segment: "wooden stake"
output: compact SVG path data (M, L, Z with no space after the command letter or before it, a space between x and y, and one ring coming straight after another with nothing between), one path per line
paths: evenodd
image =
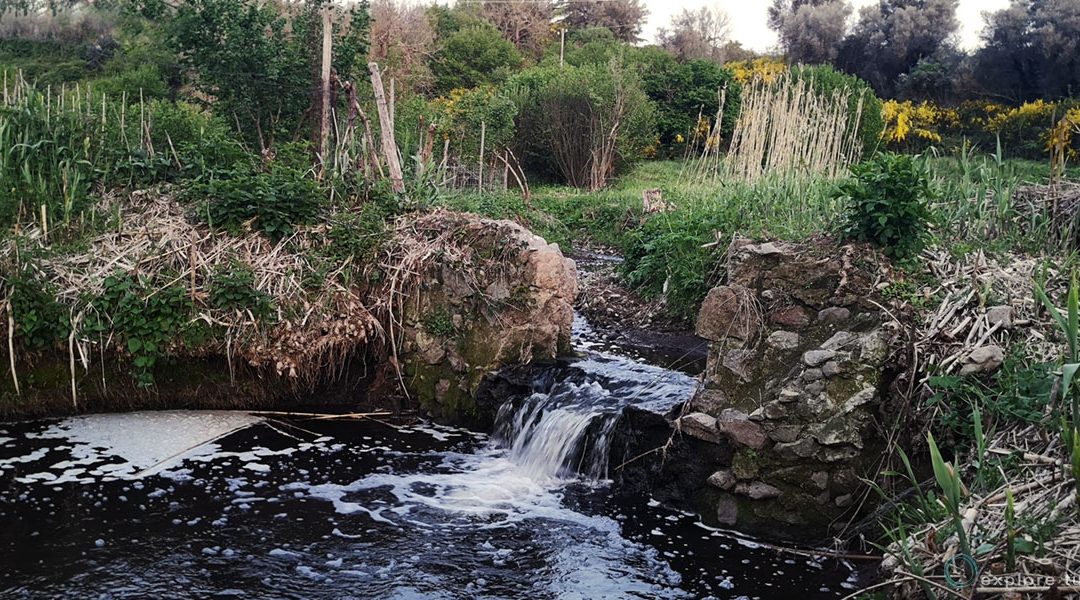
M321 172L325 173L328 151L330 100L330 80L332 56L332 38L331 5L327 3L323 10L322 68L321 73L321 99L319 160L321 167Z
M479 155L479 190L483 192L484 168L484 159L486 136L486 122L482 120L481 127L481 133Z
M390 117L378 63L372 62L368 64L380 122L382 146L390 175L393 191L402 195L405 191L405 187L394 134L393 122Z
M560 67L564 67L565 34L566 32L565 27L564 27L560 29L560 61L559 63Z

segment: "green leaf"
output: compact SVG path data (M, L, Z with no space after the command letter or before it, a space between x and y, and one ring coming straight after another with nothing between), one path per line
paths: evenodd
M141 340L137 338L130 338L127 343L128 351L133 354L138 353L142 349L143 345Z

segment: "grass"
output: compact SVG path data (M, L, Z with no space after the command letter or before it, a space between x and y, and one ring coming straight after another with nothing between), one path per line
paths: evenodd
M821 177L766 176L752 184L728 181L712 184L695 182L681 161L651 161L639 163L602 192L587 192L562 186L535 186L529 203L516 194L447 194L436 201L443 206L496 218L515 218L567 252L584 243L610 246L624 255L623 275L627 283L644 293L664 297L675 317L691 318L710 287L722 277L723 252L733 235L796 241L836 231L845 208L835 197L837 182ZM1050 165L1020 160L1005 160L971 152L955 157L924 156L938 196L933 205L936 241L962 255L978 249L993 251L1019 250L1028 252L1055 251L1061 247L1047 215L1016 205L1013 194L1019 185L1046 182ZM663 200L675 207L669 212L650 215L642 214L642 192L651 189L662 189Z

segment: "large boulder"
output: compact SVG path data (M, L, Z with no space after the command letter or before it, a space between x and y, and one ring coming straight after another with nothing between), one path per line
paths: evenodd
M826 526L850 508L854 481L875 475L884 447L883 431L892 425L884 399L898 371L897 333L904 327L882 308L885 303L875 292L875 283L890 270L887 261L867 245L840 245L825 238L804 244L764 243L738 239L728 249L727 281L712 290L699 312L697 332L711 343L704 385L683 413L716 418L716 441L731 451L728 464L713 464L701 470L711 474L698 482L709 506L700 506L702 514L718 514L719 523L775 535L811 538L828 532Z
M412 294L401 303L402 343L398 353L405 387L427 413L447 422L482 422L491 418L478 409L474 396L485 375L505 367L552 360L569 349L577 276L574 261L563 256L559 248L512 221L492 220L461 213L438 211L419 219L408 231L410 237L400 241L402 247L429 245L424 254L430 258L418 266Z

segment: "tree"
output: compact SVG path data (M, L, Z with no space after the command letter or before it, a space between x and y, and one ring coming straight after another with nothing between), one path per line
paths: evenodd
M598 27L608 28L620 41L632 43L641 41L640 35L649 12L640 0L573 0L564 2L561 7L564 16L562 23L571 29L584 29Z
M694 11L684 8L681 13L673 17L670 28L661 28L658 34L658 39L661 46L676 55L680 60L699 59L710 59L722 62L727 59L723 53L728 40L730 20L726 12L718 7L702 7Z
M513 43L522 54L538 56L552 36L552 22L555 16L555 4L549 0L504 0L492 1L488 0L481 4L480 13L500 31L504 38Z
M986 91L1018 102L1039 98L1054 99L1072 96L1080 92L1080 4L1074 0L1013 0L1010 6L987 16L987 25L983 35L985 46L978 51L974 61L975 79Z
M922 58L933 56L946 45L959 26L956 11L959 0L881 0L876 4L861 8L854 30L846 38L840 50L838 62L843 70L866 79L880 95L893 97L899 77L910 71Z
M445 93L456 88L472 88L484 84L499 83L522 64L522 58L515 45L504 39L498 30L489 24L462 29L450 35L442 44L436 55L432 65L436 80L436 88L439 93Z
M679 135L686 141L697 127L699 115L711 124L719 108L721 90L725 90L724 112L721 133L726 136L731 130L739 112L740 85L734 81L732 73L714 61L706 59L693 59L679 63L672 54L658 47L634 48L625 61L636 68L641 79L643 89L656 106L657 133L661 144L668 147L676 146Z
M371 46L369 58L383 67L386 78L394 77L396 90L418 92L428 91L433 82L433 77L427 62L435 49L436 42L435 33L423 5L399 3L395 0L375 0L371 6Z
M851 6L847 0L774 0L768 11L768 24L778 35L788 61L795 64L834 64L838 56L847 29L846 22L852 11Z
M220 114L229 115L238 123L246 122L251 128L241 127L239 133L264 150L273 146L275 138L283 134L296 138L310 116L318 114L313 85L319 68L322 27L320 0L310 0L282 6L251 0L186 0L173 11L164 1L149 1L142 7L147 16L165 22L170 42L193 77L193 85L213 99ZM336 12L333 67L343 77L351 77L367 48L368 21L365 2L346 13Z

